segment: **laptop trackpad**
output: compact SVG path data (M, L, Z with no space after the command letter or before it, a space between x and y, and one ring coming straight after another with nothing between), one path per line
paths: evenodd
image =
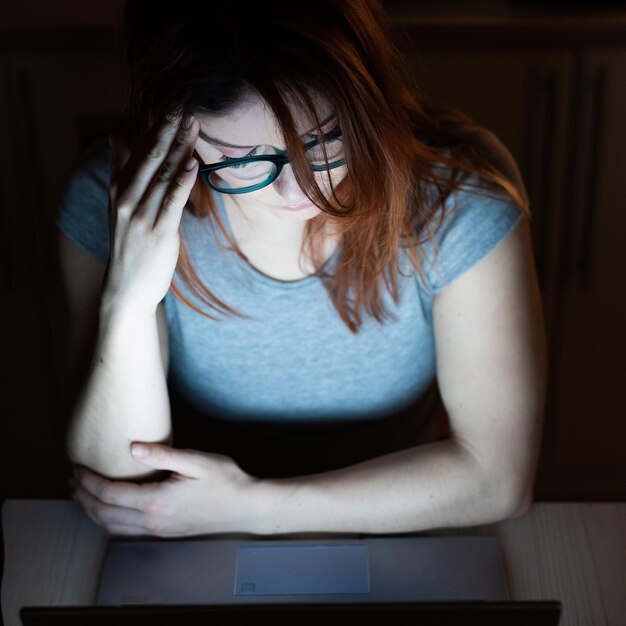
M370 593L368 546L358 545L259 547L242 547L238 549L235 582L235 595L242 596L271 595L330 594L357 593Z

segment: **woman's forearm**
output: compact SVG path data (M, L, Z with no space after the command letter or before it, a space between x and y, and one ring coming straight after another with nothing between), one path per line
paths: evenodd
M135 461L130 453L130 443L135 440L156 442L165 441L171 436L170 408L165 374L161 361L156 313L144 315L107 310L104 306L101 310L99 329L90 371L74 405L67 437L68 452L72 462L86 466L105 476L117 478L144 476L148 473L145 466Z
M366 461L353 466L309 476L260 481L256 501L256 532L262 535L305 532L397 533L447 527L458 527L491 523L520 513L525 505L523 499L503 477L490 477L474 458L453 439L418 446Z

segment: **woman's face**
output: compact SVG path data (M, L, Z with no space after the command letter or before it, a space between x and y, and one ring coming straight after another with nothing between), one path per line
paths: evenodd
M257 94L249 96L228 115L220 116L195 115L201 126L195 149L205 164L220 162L225 157L235 158L247 156L251 152L258 153L264 145L286 150L281 131L271 110ZM242 211L253 212L256 217L261 217L260 211L282 220L305 221L313 218L322 211L309 202L296 181L291 164L286 164L278 177L272 184L253 192L230 196ZM304 143L316 138L314 121L292 108L298 132ZM326 102L317 100L317 113L322 124L321 129L324 134L332 130L337 126L337 119L331 106ZM346 175L346 166L341 166L330 170L332 182L335 187ZM327 172L316 172L316 176L320 187L329 198L330 194ZM223 143L241 147L226 147Z

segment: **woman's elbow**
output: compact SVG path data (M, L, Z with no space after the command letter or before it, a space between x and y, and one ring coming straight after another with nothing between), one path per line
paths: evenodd
M507 493L500 498L500 505L498 509L500 521L522 517L530 510L533 502L533 492L532 488L527 488L523 490L516 486L511 485L507 490Z
M518 498L513 507L511 508L512 512L508 516L508 518L517 518L522 517L529 511L532 506L533 500L532 493L530 494L525 494L522 498Z

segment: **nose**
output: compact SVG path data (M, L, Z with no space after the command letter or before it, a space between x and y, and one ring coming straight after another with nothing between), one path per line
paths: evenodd
M272 184L275 190L284 200L287 205L294 206L302 203L308 199L300 187L295 177L291 164L287 163L283 168L276 180Z

